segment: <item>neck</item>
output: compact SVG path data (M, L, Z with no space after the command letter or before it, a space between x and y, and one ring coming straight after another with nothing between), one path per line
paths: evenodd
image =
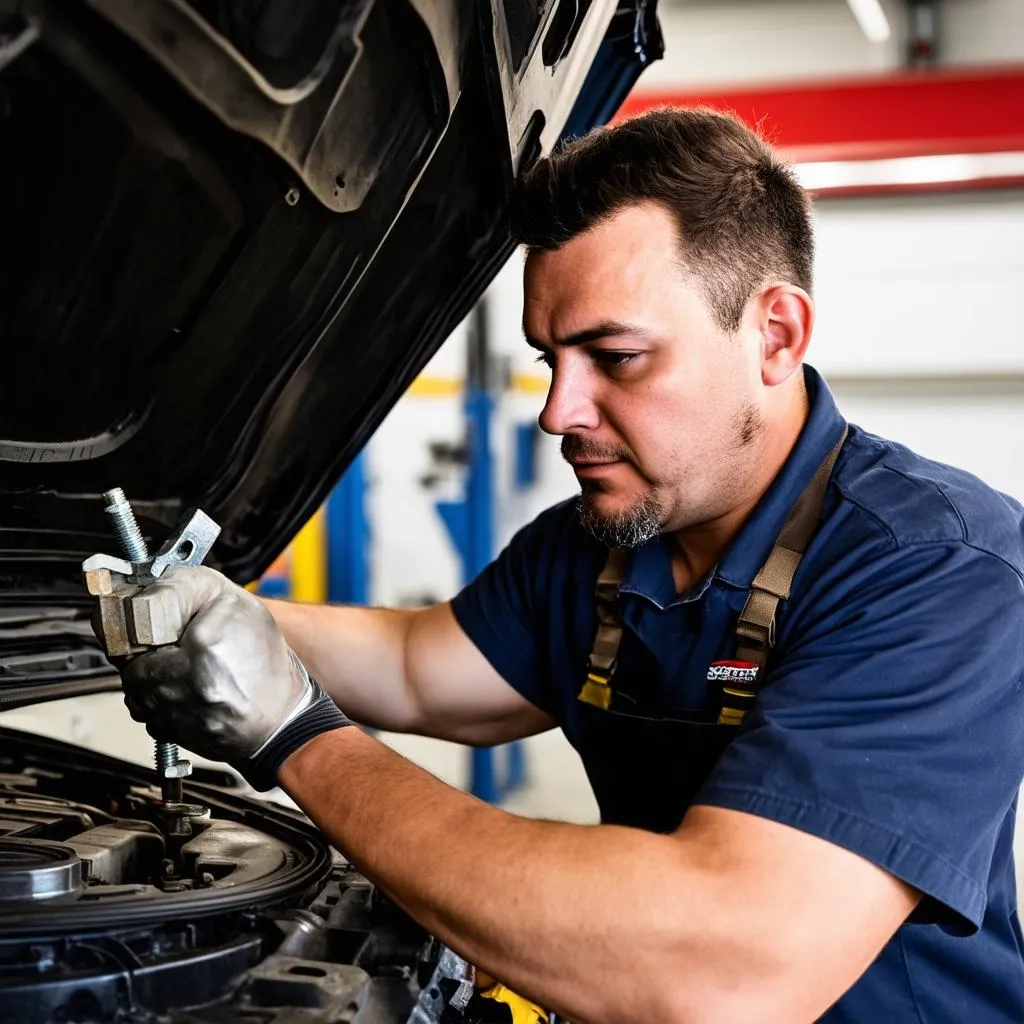
M743 486L738 496L724 512L707 521L687 526L669 534L672 565L677 591L681 593L705 576L721 558L779 472L795 446L809 413L809 401L801 380L779 416L766 422L758 443L752 446L737 477Z

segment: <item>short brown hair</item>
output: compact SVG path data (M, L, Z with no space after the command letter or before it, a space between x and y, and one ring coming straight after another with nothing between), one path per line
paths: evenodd
M554 250L630 204L648 201L659 203L675 217L680 232L682 265L696 277L712 313L723 330L736 330L748 299L765 279L778 278L812 291L813 241L810 200L792 172L762 137L733 115L708 108L660 108L563 144L552 155L537 162L519 178L511 212L514 238L532 250Z

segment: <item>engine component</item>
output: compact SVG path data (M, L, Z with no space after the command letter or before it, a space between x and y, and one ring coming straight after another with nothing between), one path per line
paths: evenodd
M82 883L82 863L73 849L62 844L13 838L0 839L0 901L45 899L77 893Z
M209 808L173 861L167 854L174 841L159 830L158 792L147 769L51 740L0 728L0 1019L41 1024L76 1021L146 1024L233 1024L240 1021L383 1024L434 1024L462 1019L450 1009L466 966L379 893L361 874L333 855L319 831L297 812L247 798L211 781L227 782L226 775L201 770L187 783L187 800Z

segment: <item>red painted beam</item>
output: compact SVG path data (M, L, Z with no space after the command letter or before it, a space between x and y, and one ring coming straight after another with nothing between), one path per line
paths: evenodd
M884 76L746 87L720 91L647 91L641 87L628 97L617 115L618 120L660 105L704 105L731 110L752 124L758 125L788 159L801 161L857 159L938 154L1024 151L1024 65L989 69L935 70Z

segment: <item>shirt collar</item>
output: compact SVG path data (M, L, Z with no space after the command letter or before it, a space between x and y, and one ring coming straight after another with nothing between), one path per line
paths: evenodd
M734 587L748 589L769 554L790 510L842 433L845 422L825 381L811 366L804 366L804 375L810 408L808 417L795 445L783 466L715 568L681 595L676 594L667 539L662 535L639 547L632 555L620 592L644 597L660 609L697 600L705 593L715 577Z
M670 552L666 538L662 535L649 541L633 552L619 592L625 594L634 594L650 601L662 610L673 605L687 603L698 600L711 584L714 573L710 572L681 595L677 594L672 570Z

